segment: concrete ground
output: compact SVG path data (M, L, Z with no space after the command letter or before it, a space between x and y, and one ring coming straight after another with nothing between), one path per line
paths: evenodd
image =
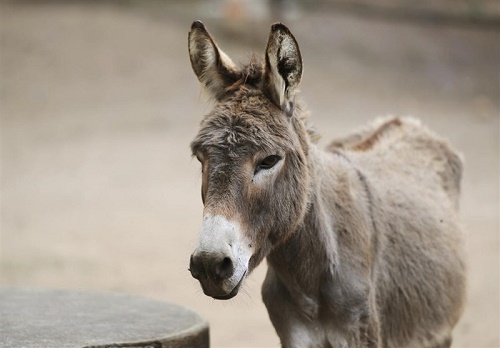
M222 302L206 298L187 270L189 256L196 242L201 221L200 176L197 161L190 158L189 144L203 114L209 110L188 61L186 40L193 19L203 19L227 53L245 60L253 50L262 53L271 21L249 21L222 25L220 20L208 18L197 3L145 6L133 2L104 5L99 2L77 3L4 2L0 4L1 220L1 285L69 288L125 292L186 305L200 312L210 321L212 347L276 347L279 343L260 298L260 288L267 265L260 265L234 300ZM461 211L466 226L469 269L469 298L464 316L455 330L454 347L499 347L499 88L500 37L498 28L407 22L325 11L298 14L287 22L301 45L305 67L302 90L312 112L312 119L326 142L378 116L388 114L416 116L452 142L466 158Z

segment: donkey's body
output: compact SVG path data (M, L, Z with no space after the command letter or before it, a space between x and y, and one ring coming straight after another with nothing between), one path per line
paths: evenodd
M461 160L447 145L412 119L396 119L376 123L366 132L357 133L343 140L332 143L327 152L317 150L311 151L314 193L311 199L311 207L297 233L273 250L268 256L269 268L263 288L263 297L273 322L285 347L357 347L361 346L400 347L447 347L451 342L451 331L461 314L464 289L464 269L456 211L461 171Z
M413 119L397 118L378 121L366 129L331 144L327 151L319 150L304 119L304 113L295 94L302 70L300 55L295 39L281 23L272 27L264 63L238 68L217 47L202 24L198 22L193 24L189 39L191 62L200 80L218 101L214 110L203 120L200 131L191 147L203 166L202 196L205 205L203 226L199 244L191 259L190 272L199 280L206 294L219 299L235 297L245 277L266 257L270 266L261 292L271 319L284 347L448 347L451 342L451 331L462 311L465 283L460 227L457 221L458 198L460 189L461 161L448 145Z

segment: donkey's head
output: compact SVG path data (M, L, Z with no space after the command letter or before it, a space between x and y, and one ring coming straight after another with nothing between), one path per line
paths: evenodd
M199 243L190 260L190 269L192 276L200 281L205 294L218 299L228 299L236 295L245 277L257 266L273 247L288 238L302 222L308 205L309 171L307 158L309 146L308 134L300 115L300 108L295 101L295 94L302 75L302 60L296 40L283 24L272 25L263 63L255 61L243 67L237 67L225 53L220 50L201 22L194 22L189 35L189 50L192 67L199 80L207 89L216 102L214 109L204 117L199 132L191 145L193 154L202 164L202 198L204 205L203 222Z

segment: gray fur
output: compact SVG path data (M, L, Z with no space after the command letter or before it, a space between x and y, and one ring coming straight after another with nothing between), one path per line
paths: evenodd
M220 215L238 224L253 253L242 281L266 256L269 267L261 292L271 320L284 347L450 347L453 328L462 314L465 298L465 270L461 228L457 212L462 168L461 158L445 141L411 118L390 118L377 120L363 129L331 143L325 152L315 145L314 133L307 124L306 116L296 90L302 71L302 63L295 39L283 24L272 26L264 62L226 71L225 83L211 84L221 89L212 91L217 101L215 107L203 120L198 134L192 144L192 152L203 164L203 184L204 214ZM261 160L272 155L282 156L279 169L255 180ZM228 298L238 292L237 288L230 295L218 289L207 294L219 298ZM205 264L210 265L210 254L205 250ZM272 69L284 58L281 69ZM203 40L210 36L203 26ZM217 75L203 71L200 77ZM286 81L284 89L275 81ZM193 67L197 66L196 58L192 58ZM202 285L208 280L199 278ZM192 30L201 30L199 24Z

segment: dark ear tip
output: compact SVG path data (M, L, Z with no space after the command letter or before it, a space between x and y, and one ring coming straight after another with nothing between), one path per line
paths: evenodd
M278 23L274 23L271 27L271 31L274 32L279 31L283 31L289 34L291 33L287 26L280 22L276 22Z
M203 23L199 20L195 21L194 21L191 26L191 30L198 29L206 30L206 29Z

